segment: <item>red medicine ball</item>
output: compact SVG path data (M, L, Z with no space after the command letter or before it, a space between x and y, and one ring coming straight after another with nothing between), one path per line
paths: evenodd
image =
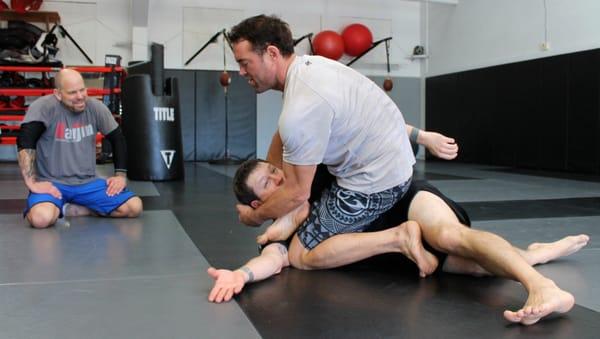
M344 51L344 43L342 37L337 32L326 30L321 32L316 35L312 42L313 46L314 54L322 56L330 59L337 60L341 57Z
M342 33L342 37L344 42L345 49L345 53L351 56L357 56L361 54L371 47L373 42L373 38L372 34L368 28L364 25L356 23L348 26L344 29Z

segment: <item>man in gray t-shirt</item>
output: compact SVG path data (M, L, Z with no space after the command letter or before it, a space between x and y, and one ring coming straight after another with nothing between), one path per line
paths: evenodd
M30 224L37 228L44 228L54 224L59 217L65 214L70 216L93 214L116 217L136 217L142 212L142 201L126 188L126 152L124 136L109 110L98 99L88 98L82 75L71 69L62 69L55 77L56 88L53 94L39 98L30 105L23 121L18 140L18 158L24 181L30 192L25 215ZM96 174L95 161L95 141L97 132L102 133L112 143L115 168L115 175L107 179L98 178Z

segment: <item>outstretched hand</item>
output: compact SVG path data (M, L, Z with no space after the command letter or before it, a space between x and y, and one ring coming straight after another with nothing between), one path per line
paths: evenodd
M237 272L224 269L217 269L210 267L207 272L214 280L214 286L209 294L208 301L218 303L229 301L236 294L240 293L245 284L244 277Z
M430 153L439 158L447 160L451 160L457 157L458 153L458 146L453 138L447 137L439 133L433 132L423 132L424 146L428 149Z
M62 199L62 195L59 189L50 182L46 181L40 181L32 184L28 187L31 192L41 194L49 194L58 199Z

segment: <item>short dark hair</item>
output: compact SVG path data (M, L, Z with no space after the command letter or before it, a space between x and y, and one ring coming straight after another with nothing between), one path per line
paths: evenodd
M262 159L250 159L241 164L237 170L234 176L233 181L233 190L236 197L239 202L248 205L254 200L259 200L259 199L251 187L249 187L247 182L249 177L251 173L255 170L259 163L268 163Z
M261 56L269 45L276 46L280 51L281 55L286 57L294 54L294 44L291 31L288 24L275 16L258 15L244 20L232 28L228 35L229 40L234 44L242 40L246 40L252 44L253 50Z

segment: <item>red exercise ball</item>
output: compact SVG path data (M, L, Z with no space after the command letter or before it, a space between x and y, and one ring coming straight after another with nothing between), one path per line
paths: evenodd
M321 32L316 35L312 42L313 46L314 54L322 56L330 59L337 60L341 57L344 51L344 43L342 37L337 32L326 30Z
M345 53L351 56L357 56L361 54L371 47L373 42L373 38L372 34L368 28L364 25L356 23L348 26L344 29L342 33L342 37L344 42L345 49Z

